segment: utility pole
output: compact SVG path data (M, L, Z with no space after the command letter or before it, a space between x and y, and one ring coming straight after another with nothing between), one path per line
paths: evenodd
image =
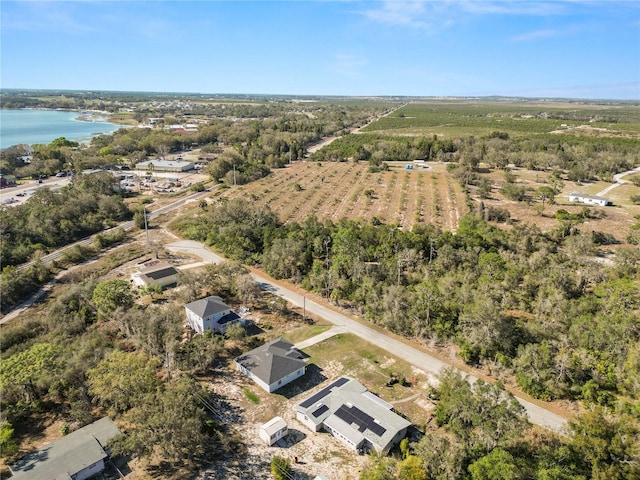
M303 295L303 322L306 322L306 295L307 294Z
M145 230L146 236L146 240L148 246L150 244L149 239L148 227L147 218L146 206L144 205L143 204L144 220Z
M237 185L236 180L236 175L235 162L233 165L233 172L234 186L236 186Z

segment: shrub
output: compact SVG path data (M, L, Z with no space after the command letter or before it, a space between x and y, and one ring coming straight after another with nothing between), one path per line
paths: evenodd
M292 477L292 472L291 463L289 459L279 456L274 456L271 462L271 471L273 475L276 480L287 480Z

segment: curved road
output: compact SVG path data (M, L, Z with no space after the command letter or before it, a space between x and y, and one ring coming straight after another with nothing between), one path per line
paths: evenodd
M263 288L287 300L292 304L328 321L346 331L356 335L386 350L392 354L405 360L417 368L437 376L442 368L452 366L418 349L363 324L355 321L349 317L308 298L303 294L298 293L277 283L259 271L252 269L252 276ZM567 422L565 418L521 397L515 396L525 408L531 422L549 429L560 432L565 428ZM209 263L220 263L226 261L224 258L210 251L203 245L194 241L180 241L164 246L170 251L187 251L198 256ZM463 371L472 383L479 379Z
M635 169L624 172L618 173L613 176L614 183L601 191L597 193L597 196L603 196L607 194L612 190L617 187L621 185L631 183L630 181L626 180L622 180L622 177L635 173L640 172L640 167L635 168Z

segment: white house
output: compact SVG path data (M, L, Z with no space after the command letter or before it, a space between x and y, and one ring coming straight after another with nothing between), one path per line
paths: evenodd
M117 427L108 417L104 417L59 439L25 456L10 468L14 480L84 480L100 473L105 469L105 462L109 457L109 452L104 448L108 441L121 433Z
M177 283L178 277L178 272L176 268L164 261L154 260L156 261L148 262L143 267L131 275L131 280L137 287L152 286L159 286L163 288Z
M369 391L355 379L343 376L310 397L295 406L296 418L311 430L317 432L323 429L330 433L354 451L364 451L374 448L377 452L385 454L405 437L407 430L411 423L392 411L392 406Z
M210 330L216 333L224 334L230 325L237 323L244 323L241 317L231 310L231 308L223 302L221 298L217 296L210 296L205 298L189 303L184 306L188 325L195 331L201 334L206 330Z
M249 377L267 392L271 393L305 374L306 366L302 354L289 342L280 338L248 352L236 358L235 362L239 370Z
M572 192L569 196L569 201L573 202L577 202L591 205L606 206L611 205L611 201L607 198L594 195L582 194L578 192Z
M274 418L268 422L262 425L259 430L259 437L263 440L270 446L286 436L288 433L288 426L285 420L279 416Z

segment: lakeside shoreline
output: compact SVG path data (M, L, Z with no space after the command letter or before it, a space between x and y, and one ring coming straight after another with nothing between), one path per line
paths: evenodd
M59 137L64 137L84 144L88 143L96 136L110 134L125 126L112 121L112 114L105 111L77 109L28 108L1 109L2 119L2 150L20 145L32 145L40 143L46 144Z

